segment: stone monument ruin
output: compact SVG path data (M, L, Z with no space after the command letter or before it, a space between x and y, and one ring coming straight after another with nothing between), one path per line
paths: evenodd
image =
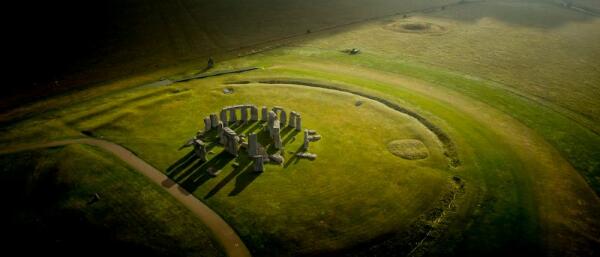
M198 136L182 147L193 146L195 154L201 161L207 161L207 152L206 145L202 139L212 130L216 128L216 142L224 147L224 151L232 155L237 157L244 149L249 158L253 163L253 170L256 172L264 172L266 162L281 165L286 161L283 155L285 146L282 140L282 130L288 127L298 131L302 131L302 117L298 112L292 111L288 113L284 108L277 106L272 107L270 111L267 106L261 106L260 117L259 116L259 108L254 105L248 104L242 105L228 106L220 110L219 114L213 113L203 119L204 125L204 132L199 132ZM270 141L269 143L278 151L269 155L264 146L259 143L259 138L257 133L248 133L246 143L244 135L238 135L230 126L237 123L246 124L250 122L258 122L262 123ZM298 158L303 158L312 160L316 159L317 155L312 153L307 152L309 148L309 144L320 140L322 137L315 132L317 131L304 129L304 143L301 148L301 152L294 155Z

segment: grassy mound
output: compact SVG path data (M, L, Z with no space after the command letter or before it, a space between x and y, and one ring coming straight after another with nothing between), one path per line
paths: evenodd
M388 147L389 151L395 155L405 159L412 160L424 159L429 156L429 152L427 148L420 140L410 139L405 139L401 140L395 140L388 143Z
M384 25L384 28L391 31L405 33L431 34L443 34L449 31L447 28L443 26L429 22L417 21L401 20L399 21L395 21Z
M0 180L4 182L1 191L0 198L5 205L10 206L2 212L3 232L12 236L4 238L7 252L14 250L24 255L45 254L64 256L79 256L83 253L88 256L107 256L117 254L155 256L224 256L216 245L211 241L209 232L199 220L184 207L178 204L171 196L136 172L122 165L112 157L91 147L77 146L69 146L64 148L27 152L0 156Z

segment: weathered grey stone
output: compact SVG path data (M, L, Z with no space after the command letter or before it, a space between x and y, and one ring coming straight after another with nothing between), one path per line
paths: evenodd
M304 152L302 153L297 153L296 156L300 158L303 158L311 160L315 160L317 157L317 155L312 153Z
M229 128L230 127L225 127L223 130L224 137L226 138L225 146L225 150L229 153L235 156L237 156L238 155L239 145L240 138L237 136L236 132Z
M305 151L307 151L309 147L309 141L310 143L309 137L308 130L305 130L304 133L304 138L303 145L302 149Z
M281 155L277 153L276 154L270 155L269 156L269 160L274 163L279 164L283 164L285 161L284 157Z
M269 134L272 138L273 134L273 129L276 123L278 124L277 120L277 116L275 112L273 111L269 111L268 116L268 128Z
M302 119L300 114L297 114L296 119L296 125L295 127L296 131L301 131L302 129Z
M210 114L210 119L212 128L215 128L217 126L218 118L216 114L215 113L211 113L213 114Z
M193 144L194 146L194 151L196 155L200 160L204 162L207 161L207 156L206 158L207 153L206 149L205 144L202 140L196 139Z
M288 125L290 127L295 128L296 124L296 119L297 113L294 111L290 112L290 113Z
M221 145L225 145L226 143L226 137L224 135L224 127L225 127L222 121L219 121L217 127L217 133L219 140L219 142Z
M257 156L252 156L252 157L254 160L254 172L263 172L264 170L264 163L263 156L259 155L255 155Z
M266 106L262 106L261 109L261 121L268 121L268 110Z
M276 149L282 149L282 147L283 147L280 133L280 129L279 124L276 124L273 129L273 133L272 137L274 145Z
M250 110L251 116L250 120L253 121L258 121L258 109L257 107L252 105L251 107L250 105Z
M205 117L204 120L204 131L206 132L210 131L212 127L210 118L209 117Z
M230 123L228 124L231 124L237 122L237 119L236 108L231 108L229 109L230 119L229 118Z
M315 142L320 140L321 139L321 135L311 135L313 136L309 136L308 139L311 142Z
M226 109L222 109L220 112L220 122L221 120L224 125L227 125L228 119L227 115L227 111Z
M257 134L251 133L253 134L249 134L248 139L248 156L253 156L258 155L258 139Z
M278 116L280 124L281 122L282 127L284 127L287 121L287 115L285 111L282 107L276 106L272 108L272 111L276 113Z
M241 112L241 120L244 124L245 123L248 121L248 107L246 106L242 106L239 108Z
M311 135L316 135L317 134L316 130L308 130L308 134Z

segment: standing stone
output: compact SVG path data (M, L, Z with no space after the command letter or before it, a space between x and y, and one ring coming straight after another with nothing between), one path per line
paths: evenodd
M220 113L220 119L224 125L227 125L228 118L227 117L227 109L222 109Z
M257 172L263 172L264 170L264 161L262 156L260 155L256 155L258 156L252 156L252 157L254 160L254 171Z
M217 134L219 139L219 143L222 145L225 145L226 143L226 139L224 135L224 125L222 121L219 121L217 127Z
M209 117L205 117L204 120L204 131L206 132L210 131L212 127L211 125L211 121Z
M269 134L272 138L273 134L273 129L276 123L278 123L277 120L277 116L275 112L273 111L269 111L268 116L268 126Z
M229 128L230 127L225 127L223 131L224 135L226 139L225 146L225 150L229 153L235 156L239 155L238 154L239 146L238 144L239 138L236 133L236 132Z
M282 128L285 127L287 120L287 115L285 111L286 110L281 110L280 113L281 117L280 115L280 123Z
M232 108L229 109L230 117L230 124L237 122L236 110L237 109L232 107Z
M258 121L258 108L255 106L250 106L251 117L250 120L253 121Z
M253 133L252 133L248 135L248 154L249 156L253 156L258 155L258 143L257 134Z
M267 121L268 119L268 110L266 106L262 106L261 112L262 116L261 117L261 121Z
M287 116L285 111L282 107L276 106L272 108L272 112L273 110L276 114L279 113L280 113L280 118L278 115L282 127L284 127L287 121Z
M301 115L299 114L297 114L296 119L296 123L295 125L296 131L301 131L302 129L302 122Z
M246 106L242 106L241 108L240 106L241 114L241 120L243 123L247 123L248 119L248 111Z
M206 147L203 141L196 139L193 144L194 146L194 150L196 155L200 160L204 162L207 161L207 157L206 156L207 154Z
M282 149L282 144L280 132L280 124L278 123L277 122L273 128L273 133L272 138L276 149Z
M210 114L210 119L212 128L215 128L216 127L218 122L218 118L216 114L212 113L214 114Z
M309 134L308 130L306 130L304 131L304 135L303 150L306 151L307 151L309 147L309 142L310 142L309 138Z
M290 112L290 114L288 126L294 128L296 127L296 113L297 112L294 111Z

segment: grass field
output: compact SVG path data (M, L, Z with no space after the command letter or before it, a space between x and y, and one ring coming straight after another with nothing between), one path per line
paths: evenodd
M142 254L150 256L223 256L219 246L212 241L206 228L186 209L158 187L148 182L146 178L123 165L117 160L94 148L79 146L67 146L67 147L5 155L0 158L3 164L0 177L4 185L2 189L2 202L8 207L2 213L4 224L3 233L11 237L4 237L4 250L18 252L24 255L54 253L69 256L77 256L83 253L92 256L104 256L114 254ZM99 199L94 200L94 194L99 194Z
M600 143L599 46L600 18L545 2L493 1L447 7L433 12L392 16L340 29L312 33L303 40L276 49L217 63L215 70L260 66L259 70L176 83L169 86L133 86L168 74L163 72L107 84L93 92L84 91L39 103L37 107L10 113L0 135L0 147L21 143L90 136L118 143L163 172L221 215L235 229L254 256L440 256L541 256L596 256L600 243ZM304 127L316 130L324 139L311 144L310 151L319 155L315 161L295 159L292 154L301 147L302 135L287 128L284 132L286 162L281 166L269 164L263 174L254 173L246 155L235 158L222 153L223 147L211 145L210 160L204 164L192 158L190 150L176 150L203 127L202 119L226 106L247 103L282 107L302 113ZM405 160L389 152L389 142L407 139L422 141L430 156L421 160ZM47 159L68 162L77 151L97 152L87 148L78 148ZM232 126L239 133L260 132L261 123ZM458 161L453 166L447 146L440 133L447 136ZM209 167L223 170L214 179L205 173ZM342 50L359 47L362 53L350 56ZM192 68L171 78L198 72ZM383 103L391 103L407 111L397 111ZM15 156L4 156L1 163L9 163ZM46 111L22 117L36 108ZM225 87L233 90L232 94L224 94Z

